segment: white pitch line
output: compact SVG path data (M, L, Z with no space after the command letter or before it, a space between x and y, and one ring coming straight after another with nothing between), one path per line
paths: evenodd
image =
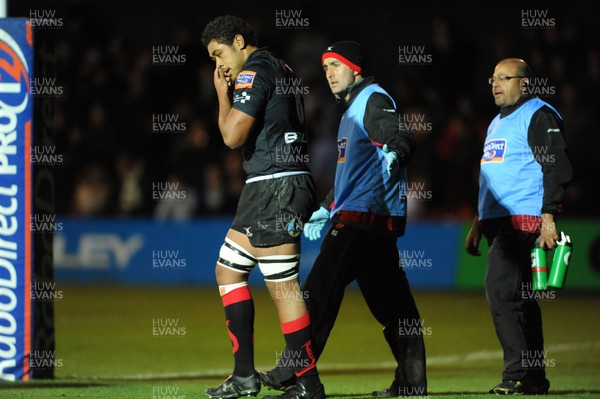
M101 380L127 380L131 381L180 379L207 378L213 377L218 378L230 374L231 369L223 369L221 370L213 370L192 372L176 373L146 374L139 374L111 377L106 377L96 376L90 378ZM472 362L486 360L503 359L503 354L501 350L484 350L468 353L426 358L427 366L457 364L467 362ZM324 372L329 371L352 370L358 369L363 370L376 370L393 369L397 366L395 362L387 361L386 362L370 363L319 363L319 370ZM555 352L585 351L592 350L600 350L600 342L585 342L581 343L568 343L548 345L544 348L548 353ZM274 365L265 365L261 367L256 368L260 370L270 370Z

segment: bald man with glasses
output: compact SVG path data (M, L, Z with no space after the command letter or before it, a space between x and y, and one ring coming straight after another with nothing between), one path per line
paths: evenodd
M550 385L545 375L544 350L541 311L532 294L531 249L537 246L548 250L556 247L559 238L555 218L562 211L565 191L572 178L572 167L567 154L563 131L562 117L550 104L529 95L532 72L524 60L509 57L499 62L488 81L496 104L501 110L489 125L480 164L478 212L466 239L466 250L471 255L480 257L479 244L483 235L489 246L485 283L485 290L496 332L504 353L504 368L501 382L489 392L499 394L546 394Z

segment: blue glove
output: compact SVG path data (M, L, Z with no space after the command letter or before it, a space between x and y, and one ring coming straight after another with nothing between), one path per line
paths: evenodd
M325 207L321 207L316 211L314 212L309 220L304 227L304 234L309 240L313 241L321 238L321 232L326 223L329 221L330 213Z
M382 150L384 153L385 158L387 162L387 169L388 175L391 175L392 170L393 166L394 163L397 162L397 154L394 152L389 150L387 144L383 144Z

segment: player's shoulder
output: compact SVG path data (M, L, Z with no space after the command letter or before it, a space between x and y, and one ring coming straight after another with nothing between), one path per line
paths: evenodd
M274 69L278 69L278 61L270 52L265 49L259 49L254 51L244 65L244 69L253 71L259 73L272 73Z
M246 88L251 88L255 83L260 84L268 84L274 79L275 73L275 67L272 56L267 51L256 50L258 53L251 56L244 65L242 70L235 79L235 89Z

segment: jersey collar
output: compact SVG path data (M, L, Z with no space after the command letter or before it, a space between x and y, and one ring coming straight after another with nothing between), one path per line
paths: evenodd
M531 98L523 97L521 97L515 104L501 108L500 113L500 118L503 118L511 114L519 108L525 103L530 100L531 100Z
M340 102L344 103L345 107L348 108L359 93L366 87L376 82L373 77L367 77L356 83L348 87L344 92L335 95L336 99ZM347 101L343 99L348 93L349 97Z

